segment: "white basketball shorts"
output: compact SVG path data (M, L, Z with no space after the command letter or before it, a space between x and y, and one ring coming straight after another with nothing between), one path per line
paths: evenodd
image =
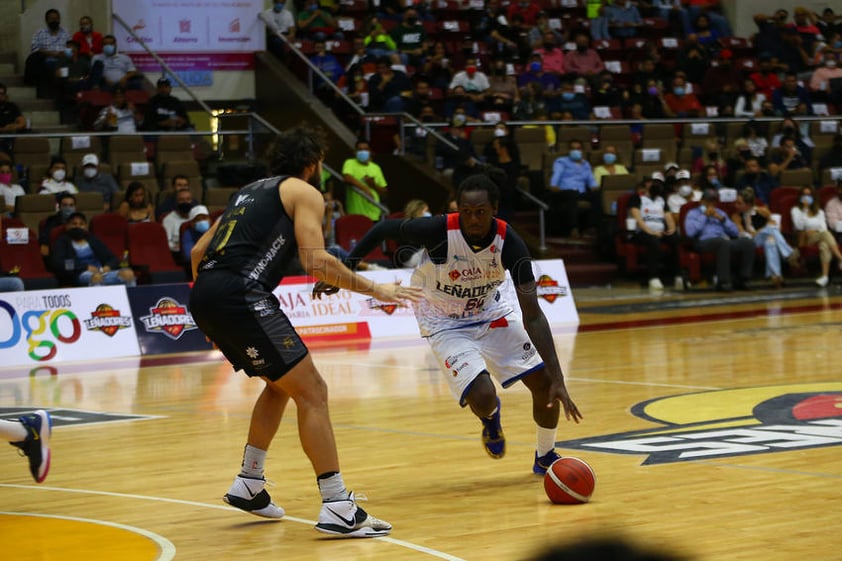
M446 378L452 392L463 408L466 404L465 396L471 384L479 374L486 370L505 388L527 375L543 367L543 360L530 340L518 316L511 315L490 322L468 327L442 331L428 337L431 348Z

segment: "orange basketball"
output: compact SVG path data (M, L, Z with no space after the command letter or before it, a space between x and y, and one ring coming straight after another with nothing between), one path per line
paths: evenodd
M545 491L550 501L556 504L581 504L589 501L595 488L595 474L591 467L584 461L575 457L562 457L554 462L547 471L544 478L544 485Z

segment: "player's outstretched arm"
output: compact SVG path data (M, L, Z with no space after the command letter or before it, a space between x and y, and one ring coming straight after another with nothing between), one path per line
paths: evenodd
M569 395L566 387L562 370L558 358L549 324L538 302L536 286L533 280L516 286L516 290L523 317L524 325L526 331L544 361L545 368L552 380L549 393L550 399L546 406L551 408L556 400L560 401L564 411L565 417L578 423L583 418L575 403Z
M283 203L293 218L295 234L299 249L299 258L304 269L307 273L328 284L360 293L371 295L380 300L389 301L407 300L416 301L420 298L421 290L417 288L402 286L396 283L379 284L353 272L325 250L321 223L324 207L322 196L308 184L298 179L290 179L284 182Z

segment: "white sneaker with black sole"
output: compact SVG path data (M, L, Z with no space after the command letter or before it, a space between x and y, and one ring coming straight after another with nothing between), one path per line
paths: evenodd
M265 488L265 478L250 478L242 476L237 476L228 491L223 498L224 502L251 514L264 518L279 519L284 516L285 512L282 508L274 504Z
M323 501L318 521L314 528L320 532L345 537L354 537L358 538L377 537L388 535L392 529L392 525L369 514L356 504L353 492L351 492L346 500Z

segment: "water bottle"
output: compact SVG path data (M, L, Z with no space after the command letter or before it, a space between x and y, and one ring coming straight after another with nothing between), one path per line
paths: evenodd
M129 267L129 252L128 250L124 250L122 256L119 266L121 267L119 268L124 268Z
M357 240L356 238L352 238L349 243L349 250L352 252L357 244Z

